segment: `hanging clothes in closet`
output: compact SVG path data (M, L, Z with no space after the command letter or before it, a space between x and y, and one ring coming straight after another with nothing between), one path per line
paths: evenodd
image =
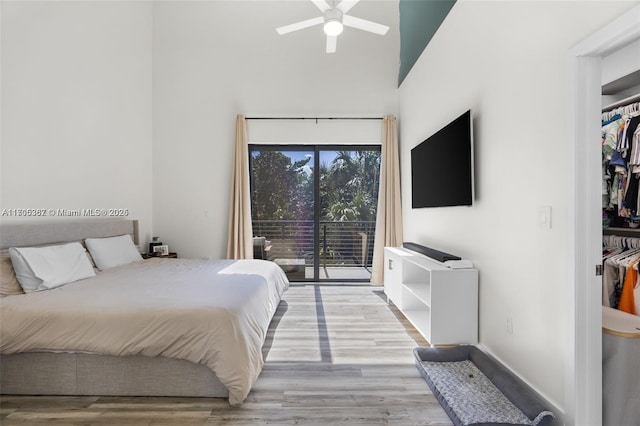
M640 238L623 237L614 235L604 235L603 240L603 261L604 269L603 280L602 305L613 308L635 315L640 315L640 277L638 271L640 263Z
M609 227L640 228L640 102L634 102L602 113L602 163L603 227Z
M640 426L640 352L640 286L638 286L638 273L640 238L611 235L603 235L603 255L605 267L605 275L602 280L605 285L603 293L607 294L607 283L616 286L616 291L608 291L612 306L608 307L609 299L603 300L602 313L602 425L630 425Z

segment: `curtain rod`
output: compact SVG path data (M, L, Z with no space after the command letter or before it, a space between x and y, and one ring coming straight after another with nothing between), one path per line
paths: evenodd
M382 120L382 117L245 117L246 120L317 120L315 121L322 120Z
M636 94L636 95L631 96L614 103L606 106L602 108L602 112L607 112L616 108L630 104L640 101L640 94Z

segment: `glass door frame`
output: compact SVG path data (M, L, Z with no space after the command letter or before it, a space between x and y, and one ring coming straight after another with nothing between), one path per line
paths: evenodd
M381 152L381 144L354 144L350 145L340 144L257 144L253 143L248 145L249 157L250 188L253 188L253 183L254 177L252 171L253 152L261 150L268 151L286 152L290 151L313 152L313 169L314 173L313 180L313 255L313 277L297 280L294 282L337 282L362 283L369 282L371 278L353 278L349 279L343 278L320 278L320 215L321 211L320 194L320 153L324 151L376 151Z

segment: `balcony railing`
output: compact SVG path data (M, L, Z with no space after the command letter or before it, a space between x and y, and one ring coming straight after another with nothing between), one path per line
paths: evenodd
M319 221L319 257L320 267L352 267L356 266L370 268L372 263L375 228L375 221L355 221L347 222ZM279 220L253 220L253 235L264 237L270 241L271 247L266 258L271 260L280 259L304 259L307 267L313 266L314 258L314 221Z

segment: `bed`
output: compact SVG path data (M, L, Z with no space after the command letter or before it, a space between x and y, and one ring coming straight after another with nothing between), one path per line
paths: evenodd
M285 274L272 262L260 260L216 260L151 258L99 270L93 276L50 289L0 298L0 390L4 394L171 396L228 397L231 405L237 406L243 402L261 371L263 364L262 348L269 324L288 285ZM123 235L137 243L137 222L128 220L58 223L0 225L0 251L11 247L30 247L96 239L103 241Z

